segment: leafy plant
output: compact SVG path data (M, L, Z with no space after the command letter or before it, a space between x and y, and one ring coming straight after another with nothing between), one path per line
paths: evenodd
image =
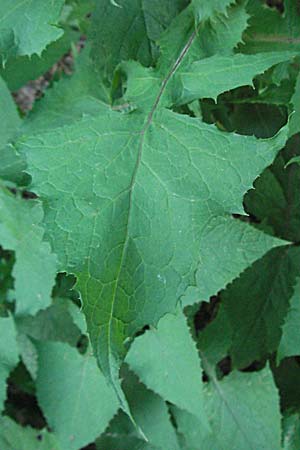
M296 0L268 3L258 0L214 1L192 0L100 0L58 0L50 3L37 1L0 2L1 96L0 241L1 245L0 398L2 412L0 442L4 450L38 449L65 450L91 449L204 450L297 449L300 433L298 384L299 358L300 215L299 211L300 153L300 11ZM43 96L28 114L18 112L10 93L50 69L70 47L74 72L70 76L57 72ZM77 42L84 32L85 48L79 53Z

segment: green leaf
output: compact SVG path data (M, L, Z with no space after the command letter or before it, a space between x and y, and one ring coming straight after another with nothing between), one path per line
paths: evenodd
M36 54L40 55L41 53L49 43L56 40L63 35L63 31L57 27L57 24L64 1L65 0L52 0L50 3L45 0L15 0L13 6L9 0L2 0L0 7L0 35L3 35L5 30L6 34L13 32L16 51L17 55L29 55Z
M290 52L270 52L250 55L237 54L233 56L227 56L217 55L194 62L189 69L189 71L181 71L177 77L174 88L175 93L173 97L175 98L174 103L180 105L194 100L198 98L203 98L210 97L216 100L217 96L223 92L245 85L252 85L252 81L255 75L263 72L268 68L280 62L290 59L292 55Z
M201 46L203 49L205 56L208 57L217 54L225 55L234 53L234 49L242 39L242 35L247 26L249 16L246 11L245 5L246 1L241 1L235 4L231 1L231 6L227 8L226 15L222 14L214 15L213 19L201 23L198 33L201 38ZM205 2L205 8L210 8L213 2ZM222 4L227 3L223 1Z
M249 268L222 293L221 297L233 334L230 353L235 367L246 367L255 360L258 360L277 350L281 336L281 327L288 311L290 300L293 294L293 287L297 278L300 274L300 247L285 246L271 251L260 260L255 263Z
M66 450L76 450L94 441L96 437L102 433L117 410L118 405L113 392L106 382L103 376L97 367L95 358L91 356L89 350L84 356L79 354L76 349L71 348L65 343L39 343L38 347L39 357L39 366L37 378L37 397L49 424L62 448Z
M24 427L21 426L8 417L0 417L0 445L3 450L62 450L62 447L58 443L54 435L45 429L41 430L32 428L28 426Z
M200 420L204 427L207 426L207 420L202 409L204 408L200 364L195 344L192 339L183 313L178 310L176 315L166 314L159 322L157 328L146 331L144 335L135 339L127 356L126 361L132 369L146 385L164 399L193 414Z
M282 328L282 335L281 340L279 345L277 357L279 361L286 357L300 355L300 337L298 332L300 325L300 307L299 303L300 293L300 279L298 279L296 284L294 288L294 292L290 300L290 306Z
M3 248L15 251L16 257L16 262L14 266L13 273L15 280L16 310L17 315L34 314L40 309L44 309L51 304L51 290L54 283L56 270L56 259L55 255L51 253L49 244L43 241L44 230L40 226L43 216L42 208L40 202L29 200L25 200L14 196L2 187L0 187L0 241Z
M174 407L173 411L179 432L183 437L183 449L190 450L210 450L214 448L221 450L254 450L258 449L271 450L280 450L280 424L279 397L270 370L266 369L260 372L250 374L234 372L220 380L212 378L204 390L206 413L209 418L211 427L211 433L205 433L195 417Z
M4 403L6 396L6 380L9 375L11 371L17 364L19 360L19 353L16 338L17 337L14 322L12 316L5 318L0 317L0 334L1 332L0 341L0 411L4 410L3 409Z

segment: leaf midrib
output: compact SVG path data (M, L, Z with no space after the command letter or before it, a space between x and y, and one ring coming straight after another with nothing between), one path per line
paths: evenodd
M182 49L176 60L162 82L161 87L158 93L144 125L140 132L140 140L137 159L129 187L129 203L124 245L123 248L114 288L111 304L110 316L108 322L108 354L109 376L112 383L114 386L114 382L111 371L111 350L112 332L111 328L112 320L114 316L114 312L116 300L116 295L119 283L119 279L122 271L125 257L126 257L129 240L129 229L131 221L132 211L132 200L134 187L136 178L142 157L145 137L147 131L152 123L154 115L159 105L161 99L164 93L168 83L178 68L188 52L196 37L198 29L196 28Z

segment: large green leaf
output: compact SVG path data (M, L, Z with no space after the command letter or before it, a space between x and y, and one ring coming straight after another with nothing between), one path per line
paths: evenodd
M195 417L174 407L173 411L179 432L183 438L183 450L210 450L216 448L220 450L254 450L258 449L265 450L280 450L280 424L279 397L270 370L266 369L258 373L246 374L235 372L225 377L221 381L212 376L204 392L206 412L212 429L211 433L205 433Z
M20 55L25 55L40 54L49 43L56 40L63 35L63 31L57 27L57 24L64 1L65 0L51 0L50 2L46 0L14 0L13 5L10 0L2 0L0 6L0 38L7 37L11 37L7 42L7 46L15 48L15 54Z
M179 298L189 285L195 285L195 272L204 257L209 257L210 241L214 232L225 241L224 252L233 247L239 249L239 243L231 231L230 223L235 224L232 213L243 213L243 196L263 169L269 165L286 140L286 128L272 139L265 140L225 133L194 118L173 112L164 107L172 104L173 89L183 64L184 70L198 58L201 38L193 31L194 21L189 9L178 16L172 26L161 38L162 53L157 68L146 68L136 62L123 64L121 70L127 77L125 101L134 105L129 112L115 111L98 101L97 112L68 125L45 131L45 122L41 127L43 131L22 140L18 147L26 156L32 181L31 189L39 195L44 202L46 235L58 256L60 270L74 273L78 279L78 288L81 292L92 345L104 374L113 383L121 404L128 409L118 381L119 367L127 351L125 341L146 324L156 324L164 314L174 312ZM246 264L281 242L264 236L251 254L240 258L241 262L226 276L225 271L215 288L222 289ZM249 224L241 224L239 231L248 234ZM114 7L121 20L126 9ZM83 101L80 108L89 110L90 103Z
M0 341L0 410L2 411L4 405L4 401L6 397L6 380L8 377L11 370L17 365L19 358L19 353L16 338L17 337L14 322L12 316L5 318L0 318L0 334L1 332Z
M49 244L43 241L44 230L41 226L43 215L42 207L39 202L32 200L24 200L20 197L16 197L2 187L0 187L0 242L3 248L15 251L16 257L16 261L13 271L13 275L15 279L16 311L17 315L34 314L40 309L44 309L51 304L51 291L54 283L57 263L55 255L51 253Z
M104 431L109 422L118 409L118 405L113 392L106 382L103 376L97 367L96 361L89 351L84 355L80 355L77 350L70 347L65 343L39 343L38 347L39 353L39 366L37 378L37 396L46 418L63 450L77 450L91 442Z

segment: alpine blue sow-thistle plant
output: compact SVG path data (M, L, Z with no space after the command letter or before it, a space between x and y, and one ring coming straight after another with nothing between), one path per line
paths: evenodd
M1 404L0 448L6 450L77 450L88 448L103 450L283 450L299 448L300 416L299 360L300 212L300 13L298 1L268 2L261 0L118 0L15 1L14 5L2 0L0 4L1 100L0 276L1 280L0 400ZM19 112L10 94L49 70L71 48L74 64L72 76L58 74L28 114ZM78 54L75 44L84 35L84 49Z

